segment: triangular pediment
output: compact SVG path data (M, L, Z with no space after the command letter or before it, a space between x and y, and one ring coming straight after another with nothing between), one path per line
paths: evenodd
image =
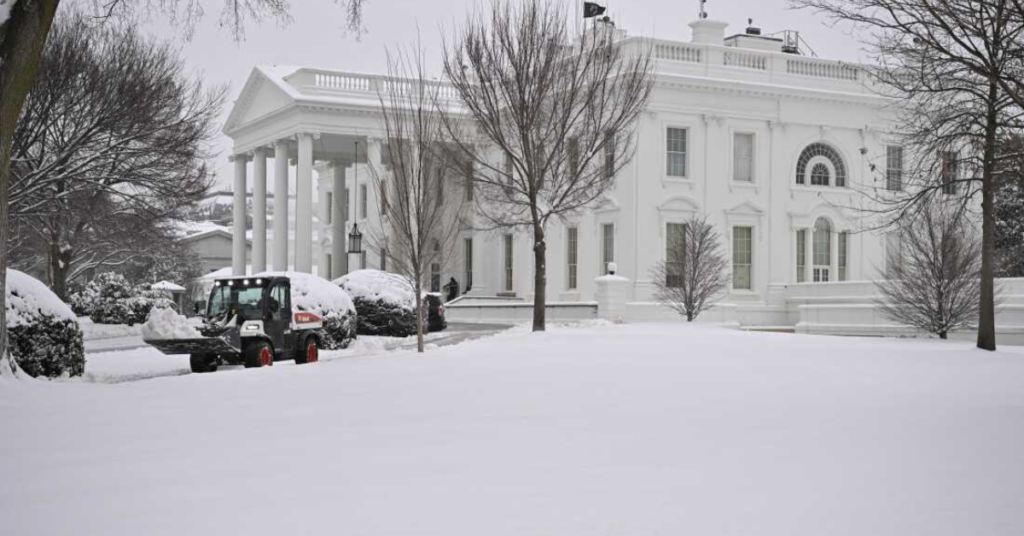
M224 129L226 133L234 130L293 104L295 100L268 78L260 69L256 68L251 73L227 119Z
M764 214L764 210L761 207L754 203L749 201L745 201L725 211L728 214L737 214L760 215Z

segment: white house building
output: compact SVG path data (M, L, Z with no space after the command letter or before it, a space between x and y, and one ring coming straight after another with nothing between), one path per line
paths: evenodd
M903 150L886 143L891 124L890 102L875 93L861 66L802 56L792 42L760 35L756 28L727 38L725 23L704 19L690 24L693 38L688 42L619 36L622 47L651 48L655 59L655 92L639 123L636 157L619 175L607 201L568 225L556 224L548 232L548 302L594 304L596 280L615 261L619 275L628 279L626 317L640 319L666 317L673 313L652 303L651 267L664 258L666 238L689 216L703 212L718 228L731 263L731 289L711 317L748 326L811 326L880 324L871 304L871 280L883 274L887 237L865 230L864 213L850 208L865 203L863 188L899 188ZM334 278L360 266L383 267L373 251L350 260L344 239L353 220L363 228L379 225L378 204L366 163L380 165L382 137L377 89L387 77L302 67L258 66L252 72L223 130L234 140L236 192L244 192L252 181L256 222L266 209L259 193L271 188L281 196L294 161L296 178L295 215L274 213L272 237L294 235L294 268ZM532 237L465 231L450 265L436 267L440 281L453 276L475 296L532 298ZM267 251L263 230L253 229L251 270L282 269L289 257L287 241L275 240L274 251ZM863 305L862 318L829 321L829 306ZM246 271L244 228L235 228L234 270ZM314 259L314 231L319 231L320 258ZM236 197L235 211L245 210L245 197ZM314 212L322 223L314 229ZM296 229L287 229L292 216Z

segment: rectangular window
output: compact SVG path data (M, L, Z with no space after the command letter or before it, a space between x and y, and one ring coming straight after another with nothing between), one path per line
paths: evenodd
M433 262L435 263L431 263L431 282L430 284L431 292L441 292L441 267L440 263Z
M602 231L602 274L609 274L609 264L614 262L614 232L615 228L614 224L608 223L601 225Z
M366 219L367 217L368 189L366 184L359 185L359 193L360 197L359 202L359 219Z
M665 258L666 286L674 288L678 288L683 286L684 277L686 241L686 225L683 223L666 223L666 249Z
M614 133L609 131L605 135L604 160L605 174L606 178L612 178L615 172L616 158L615 154L616 150L616 138Z
M668 176L677 177L686 177L687 165L686 157L687 155L687 129L681 128L668 128L666 134L667 167L666 172Z
M796 283L802 283L806 281L806 252L807 230L803 229L797 231L796 240Z
M734 133L734 180L741 182L753 182L754 139L754 135L750 133Z
M848 277L848 232L840 232L838 235L838 281L847 281Z
M363 250L360 254L360 269L366 269L367 267L367 251Z
M464 167L465 201L470 202L474 201L473 167L473 162L467 162Z
M904 163L903 160L903 147L899 146L887 146L886 159L887 163L886 168L886 179L887 189L891 191L902 191L902 180Z
M324 278L329 280L333 278L332 261L332 255L327 253L325 261L326 262Z
M349 219L350 195L350 191L347 187L343 191L343 203L342 208L343 220L347 222Z
M826 282L830 281L831 260L831 240L832 234L831 230L818 228L812 233L812 254L813 282Z
M569 139L567 148L568 158L568 174L574 178L579 170L580 164L579 140L576 136Z
M381 249L380 256L380 271L387 271L387 259L388 251L385 245L385 247Z
M733 227L733 288L741 290L752 290L752 227Z
M380 185L380 209L381 215L386 215L389 209L388 204L387 183L381 180Z
M567 276L567 290L573 290L577 289L578 280L578 228L574 227L567 228L567 267L568 271Z
M464 268L465 292L469 292L473 284L473 238L464 238Z
M942 193L946 195L955 195L957 191L957 184L956 182L958 173L957 164L957 155L953 152L945 151L941 153L941 167Z
M506 292L513 292L513 236L507 233L504 237L504 287Z
M333 224L333 192L327 192L326 195L325 206L326 204L326 221L328 225Z

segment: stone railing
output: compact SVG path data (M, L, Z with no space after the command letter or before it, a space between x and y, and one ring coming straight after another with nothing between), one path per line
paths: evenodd
M758 70L766 70L768 66L769 58L768 54L763 54L746 51L726 51L723 55L723 62L725 66L735 67Z
M854 81L860 80L861 73L862 69L842 62L830 61L799 57L787 59L786 65L786 69L789 74L804 76L837 80Z
M380 92L389 94L396 90L401 94L405 94L416 91L418 86L418 81L409 79L397 79L382 75L373 75L304 68L286 77L287 81L302 91L324 92L331 93L339 92L344 93L364 93L376 95ZM449 84L436 81L425 81L425 87L428 92L437 91L437 95L443 99L453 99L459 97L456 89Z

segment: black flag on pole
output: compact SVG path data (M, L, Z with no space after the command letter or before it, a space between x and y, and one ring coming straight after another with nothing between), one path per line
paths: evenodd
M584 2L584 13L583 17L588 18L595 17L603 14L606 10L606 8L595 3L591 2Z

